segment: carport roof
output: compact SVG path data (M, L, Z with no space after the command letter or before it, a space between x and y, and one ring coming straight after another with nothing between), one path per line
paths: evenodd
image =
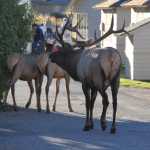
M132 7L130 8L135 7L147 7L149 5L150 7L150 0L132 0L126 3L124 3L120 6L125 7Z
M100 9L108 9L114 7L118 7L124 2L128 0L104 0L100 3L99 3L94 6L93 7L93 8Z

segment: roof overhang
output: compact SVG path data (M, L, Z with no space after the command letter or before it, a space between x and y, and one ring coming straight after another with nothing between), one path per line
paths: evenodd
M149 7L150 5L150 4L149 0L129 0L131 1L121 4L121 7L128 8L142 7Z
M93 8L98 9L107 9L111 7L111 4L112 6L115 2L116 4L116 0L106 0L93 6Z
M128 0L104 0L106 1L102 1L102 2L97 4L93 6L93 8L98 9L110 9L118 7L120 7L121 4L127 1Z

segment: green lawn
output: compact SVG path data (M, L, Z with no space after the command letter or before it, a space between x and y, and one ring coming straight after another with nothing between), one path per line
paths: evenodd
M139 88L143 88L150 89L150 82L143 81L131 80L123 78L120 79L120 84L121 86L130 87Z

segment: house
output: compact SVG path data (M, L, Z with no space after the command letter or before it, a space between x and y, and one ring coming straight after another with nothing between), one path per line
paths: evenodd
M19 0L19 4L23 4L28 2L32 7L34 11L38 14L36 18L36 23L42 23L47 24L48 19L51 13L56 12L60 13L64 12L64 9L65 11L67 5L69 4L70 0ZM29 42L26 49L27 49L27 53L30 53L31 51L31 42Z
M150 52L150 3L147 2L149 1L143 0L131 0L130 2L126 3L123 4L122 7L123 8L129 9L131 13L131 23L126 29L130 34L130 36L126 36L125 47L125 51L126 59L125 63L126 67L125 72L127 77L128 77L131 79L146 80L150 80L150 67L149 69L150 63L150 58L149 60Z
M149 24L150 16L150 4L148 0L124 0L120 1L114 0L108 0L94 6L96 8L101 10L101 22L100 26L102 31L102 34L107 31L108 27L109 27L111 15L114 14L115 18L115 23L114 28L119 29L124 19L125 19L126 26L126 30L130 33L130 36L117 36L113 35L107 38L103 41L101 47L110 46L116 47L119 51L122 57L123 62L125 65L125 75L131 79L148 80L150 79L150 71L149 67L150 63L150 58L149 60L148 55L150 55L150 43L149 45L150 37L150 22Z
M70 0L30 0L32 5L34 9L35 10L39 13L44 15L48 15L53 12L63 12L68 4L69 4Z
M101 16L100 28L101 34L102 35L107 31L110 26L111 18L113 14L114 18L114 27L112 27L116 30L121 28L125 19L125 26L128 26L130 24L131 20L131 15L130 10L123 8L120 7L122 3L123 3L128 0L105 0L95 5L94 8L100 10ZM115 35L111 35L100 43L102 48L103 47L112 46L112 47L117 48L121 55L124 64L125 59L125 55L124 51L125 47L125 37L123 36L118 36L118 37Z
M92 8L93 5L101 1L99 0L71 0L66 10L64 11L68 12L72 12L74 15L74 24L80 20L81 18L83 19L80 26L79 25L79 30L81 33L86 39L86 40L94 37L94 33L96 29L97 33L97 35L101 34L99 32L100 14L100 12ZM78 39L80 39L79 36Z
M84 36L85 40L90 39L88 38L93 38L95 30L96 30L98 35L99 35L99 29L100 13L96 10L92 8L92 6L100 1L101 0L20 0L21 2L25 2L29 1L31 4L34 10L39 14L39 18L45 16L46 19L50 14L54 12L65 13L72 13L73 15L73 24L75 24L80 20L82 19L78 29L79 29L80 33ZM72 37L73 36L78 39L80 39L76 34L72 33Z

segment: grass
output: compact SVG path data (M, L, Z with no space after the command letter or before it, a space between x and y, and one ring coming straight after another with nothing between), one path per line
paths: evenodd
M130 87L139 88L146 89L150 89L150 82L143 81L131 80L123 78L120 79L120 84L121 86Z

